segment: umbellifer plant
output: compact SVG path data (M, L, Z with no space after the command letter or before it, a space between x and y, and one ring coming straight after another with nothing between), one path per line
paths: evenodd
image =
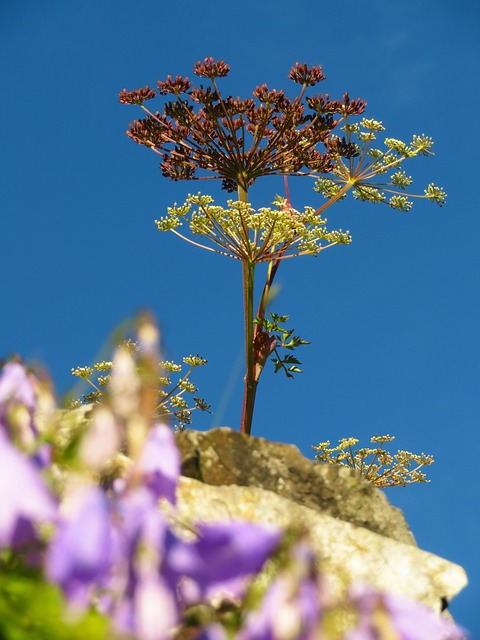
M395 440L394 436L385 435L383 436L374 436L370 439L372 444L377 446L352 449L359 441L355 438L342 438L336 446L330 448L330 441L322 442L311 448L316 452L315 459L320 462L348 467L358 472L367 480L374 485L381 488L396 486L405 486L409 484L420 482L424 483L429 481L420 469L425 466L431 465L434 461L432 456L423 453L419 455L400 449L396 454L392 455L384 449L384 444Z
M307 342L281 326L288 316L267 316L266 309L279 266L284 260L304 255L316 256L326 248L351 242L349 231L327 229L324 211L351 192L358 200L385 204L398 211L410 211L413 198L422 198L442 205L445 200L444 190L430 183L421 196L408 193L412 180L402 168L406 160L419 155L431 155L433 142L427 135L415 135L409 144L387 136L379 146L375 140L385 130L381 122L363 117L366 103L345 93L341 100L331 100L328 94L307 95L310 89L325 79L322 67L296 63L287 76L301 87L297 96L290 98L282 91L269 89L267 85L257 86L250 98L222 97L217 80L228 75L230 68L225 62L207 58L194 66L194 74L209 83L196 86L188 78L168 76L165 81L158 81L156 90L148 86L132 91L123 90L119 95L120 103L138 105L146 116L130 124L127 136L159 155L162 174L174 181L220 179L224 190L237 193L225 206L215 205L211 195L190 194L183 205L169 208L168 215L156 221L159 231L170 231L192 244L240 261L242 265L245 333L245 362L244 393L240 431L250 435L257 385L267 360L273 353L276 371L282 369L289 376L299 371L299 361L290 352ZM260 177L280 174L285 177L286 197L275 197L272 207L254 209L248 201L248 188ZM288 192L287 176L307 176L315 179L315 189L327 200L320 206L306 206L302 212L292 207ZM264 261L268 266L256 314L254 290L256 266ZM164 97L162 111L150 110L144 104L158 96ZM284 358L277 353L280 346L290 351ZM189 228L187 232L178 231L183 224Z

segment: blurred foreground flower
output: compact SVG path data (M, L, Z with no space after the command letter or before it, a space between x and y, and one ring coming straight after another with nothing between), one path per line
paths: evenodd
M410 640L465 640L465 635L448 620L439 616L433 616L424 605L394 594L382 594L365 585L355 585L350 592L353 604L357 607L359 618L356 629L346 635L345 640L375 640L379 639Z
M0 428L0 549L11 547L16 550L20 550L38 541L37 525L46 522L53 522L57 517L57 505L50 491L37 466L11 443L5 433Z
M155 394L151 394L157 360L153 350L141 369L135 366L134 354L115 354L122 358L120 382L131 390L127 398L118 396L115 385L106 391L103 404L95 407L66 444L52 440L54 464L43 472L63 494L58 502L53 496L34 461L16 448L10 437L9 412L0 433L0 578L6 570L13 584L28 584L23 614L6 628L0 617L0 635L7 640L36 637L29 626L29 611L35 611L37 628L56 625L45 637L58 640L54 630L68 624L73 608L72 639L111 640L128 637L143 640L197 639L290 640L458 640L463 637L456 627L414 602L357 585L344 596L333 597L328 588L328 576L322 576L308 540L308 531L284 531L275 527L237 521L190 524L187 540L171 525L173 521L159 505L169 503L168 514L175 516L176 488L180 473L180 460L172 430L154 420ZM129 461L105 476L97 464L84 466L90 458L81 447L83 437L93 446L106 435L128 454L117 452ZM51 600L44 617L34 605L37 591L46 594L47 579L59 586L64 594L65 601ZM94 427L93 436L89 429L99 413L104 422L106 410L119 431ZM0 612L9 610L12 601L0 580ZM25 549L38 560L35 568L25 575ZM92 620L109 619L111 629L92 624ZM57 637L67 640L68 634Z

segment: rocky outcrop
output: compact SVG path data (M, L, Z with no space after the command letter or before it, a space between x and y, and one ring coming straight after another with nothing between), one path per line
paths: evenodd
M467 584L463 568L418 548L401 511L391 505L384 494L349 468L316 463L303 457L296 447L245 436L233 430L222 428L206 432L185 431L177 434L176 440L182 455L182 477L178 489L178 511L174 517L178 527L187 531L195 521L211 522L228 519L240 519L275 525L286 528L307 528L322 570L329 576L334 589L358 580L367 582L380 589L405 595L424 603L437 611Z
M305 458L296 446L273 442L260 438L247 436L226 427L205 432L187 430L177 434L176 441L182 455L182 475L198 480L203 483L216 486L227 485L245 486L268 490L299 505L307 507L316 512L331 516L407 544L416 543L401 511L389 504L385 494L363 479L355 472L343 466L321 464Z

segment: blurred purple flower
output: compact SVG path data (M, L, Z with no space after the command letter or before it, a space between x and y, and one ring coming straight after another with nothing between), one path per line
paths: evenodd
M151 490L157 499L164 497L174 505L176 501L175 493L180 473L180 467L181 463L179 451L175 445L173 432L166 425L158 424L153 426L150 431L138 460L131 472L135 475L140 475L143 484Z
M38 539L34 524L44 521L52 521L56 519L57 513L56 504L39 471L32 461L15 448L10 442L4 432L0 429L0 548L12 546L15 550Z
M16 403L25 406L32 412L35 407L35 394L32 382L22 364L15 362L10 362L5 364L0 373L0 419L3 419L9 408L12 403Z
M178 614L175 593L161 576L152 574L144 577L139 583L134 595L134 604L136 616L136 636L142 640L161 640L167 637L171 637L171 630L178 621Z
M292 576L282 575L276 579L270 587L259 609L249 613L243 629L238 635L238 640L306 640L311 637L312 628L319 622L320 614L319 592L316 585L307 580L296 584Z
M465 636L456 625L432 611L422 604L399 595L386 593L379 593L369 586L361 585L355 585L351 590L352 600L357 607L360 615L358 627L347 635L346 640L377 640L382 630L378 624L388 624L390 633L394 633L398 640L457 640L465 640ZM385 613L385 622L380 622L377 612Z
M259 608L248 613L243 628L237 636L239 640L306 640L317 637L316 628L321 618L321 593L319 581L314 566L314 557L310 548L301 541L291 549L292 564L279 575L270 586Z
M114 553L114 540L111 519L111 508L107 497L103 490L98 487L90 487L82 490L72 498L73 502L71 515L62 521L56 536L51 543L46 560L46 568L49 578L61 586L72 604L84 606L88 603L88 598L92 587L104 584L112 564Z
M110 586L118 596L109 603L108 612L112 617L116 627L120 632L133 634L142 640L162 640L167 632L178 622L179 615L176 588L176 576L166 576L164 569L165 560L173 543L180 542L169 529L164 515L159 511L156 496L147 487L139 487L118 497L116 522L121 562L116 563L113 569Z
M194 640L228 640L228 636L223 626L219 624L215 623L209 625L200 631L198 635L195 636Z
M172 637L171 631L178 621L178 608L175 594L161 577L152 575L144 578L137 583L134 591L118 601L112 611L113 622L116 629L123 634L132 635L140 640L161 640Z
M245 590L247 579L260 570L265 562L278 546L283 534L279 529L254 524L247 522L233 522L210 524L201 524L197 526L198 539L187 547L180 544L173 545L167 560L167 569L178 576L188 576L195 584L195 589L190 588L188 599L202 600L221 595L237 598L242 596Z
M260 570L266 560L278 545L282 534L279 530L262 527L250 523L236 522L214 525L201 525L197 526L198 538L195 542L184 542L172 532L164 515L158 510L157 495L146 487L139 487L118 497L120 552L125 562L114 569L115 577L111 584L116 592L121 594L117 602L112 602L111 614L118 629L124 632L136 634L143 640L162 638L164 631L177 623L184 606L223 594L236 597L244 593L247 578ZM158 617L161 613L170 626L159 626ZM150 630L158 628L158 636ZM157 606L152 605L157 596Z
M79 458L83 467L100 473L112 459L121 447L121 429L120 422L116 418L112 411L107 406L97 405L93 411L88 429L81 439L79 450Z
M36 398L33 383L24 366L16 362L10 362L5 364L0 373L0 428L4 429L11 439L19 442L22 447L30 448L38 436L38 432L33 419L33 414L36 404Z

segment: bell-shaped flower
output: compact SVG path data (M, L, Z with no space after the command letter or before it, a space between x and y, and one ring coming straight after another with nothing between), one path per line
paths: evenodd
M181 463L179 451L175 445L173 432L166 425L158 424L153 426L149 433L139 457L132 470L132 474L140 478L141 483L149 488L156 498L165 498L174 505L176 501L175 494L179 476Z
M96 471L101 471L111 460L119 449L121 442L121 429L115 416L109 408L98 404L94 409L92 417L90 421L88 429L81 441L79 449L79 456L84 467Z
M229 637L224 627L217 623L212 623L200 631L198 635L195 636L195 640L228 640Z
M312 550L304 542L300 542L291 549L291 564L278 575L268 589L259 608L248 613L243 627L238 636L238 640L309 640L318 637L317 632L322 610L322 602L320 585L314 564L314 556Z
M114 623L117 629L124 633L131 633L140 640L165 640L172 637L171 633L178 621L178 609L175 594L162 576L153 574L145 576L136 583L136 587L130 597L123 600L115 614Z
M0 416L2 419L12 402L26 406L32 412L35 407L35 395L32 382L23 365L17 362L9 362L3 366L0 375Z
M132 634L143 640L163 640L168 632L177 624L179 618L176 588L176 576L166 576L164 569L165 558L169 555L172 544L177 542L177 538L169 529L164 515L159 511L156 497L146 486L141 486L118 497L116 523L121 561L114 566L109 586L116 595L109 604L108 611L117 629L123 633Z
M105 493L99 486L80 489L71 499L70 512L61 524L57 533L50 546L46 562L46 568L48 577L62 587L71 603L81 606L86 605L92 587L102 585L107 578L114 556L114 538L111 520L111 506Z
M37 538L35 525L42 522L55 520L57 516L57 510L56 503L38 469L33 462L12 445L6 434L0 428L0 548L11 547L18 549L24 545L34 542Z
M380 637L392 636L400 640L460 640L465 640L465 635L459 628L450 621L436 614L421 603L397 594L376 592L372 587L359 584L352 587L351 594L352 600L359 612L359 620L356 628L347 634L346 640L375 640Z
M14 441L18 442L22 448L30 448L34 442L38 432L33 419L33 414L36 404L35 392L32 381L23 365L17 362L9 362L0 370L0 428L4 429Z
M188 592L184 596L191 601L223 596L237 598L244 594L249 578L260 570L266 561L277 548L282 538L282 532L276 528L257 525L249 522L235 521L215 524L201 524L197 526L198 539L187 546L180 543L172 545L170 552L166 557L166 571L176 575L189 577Z

